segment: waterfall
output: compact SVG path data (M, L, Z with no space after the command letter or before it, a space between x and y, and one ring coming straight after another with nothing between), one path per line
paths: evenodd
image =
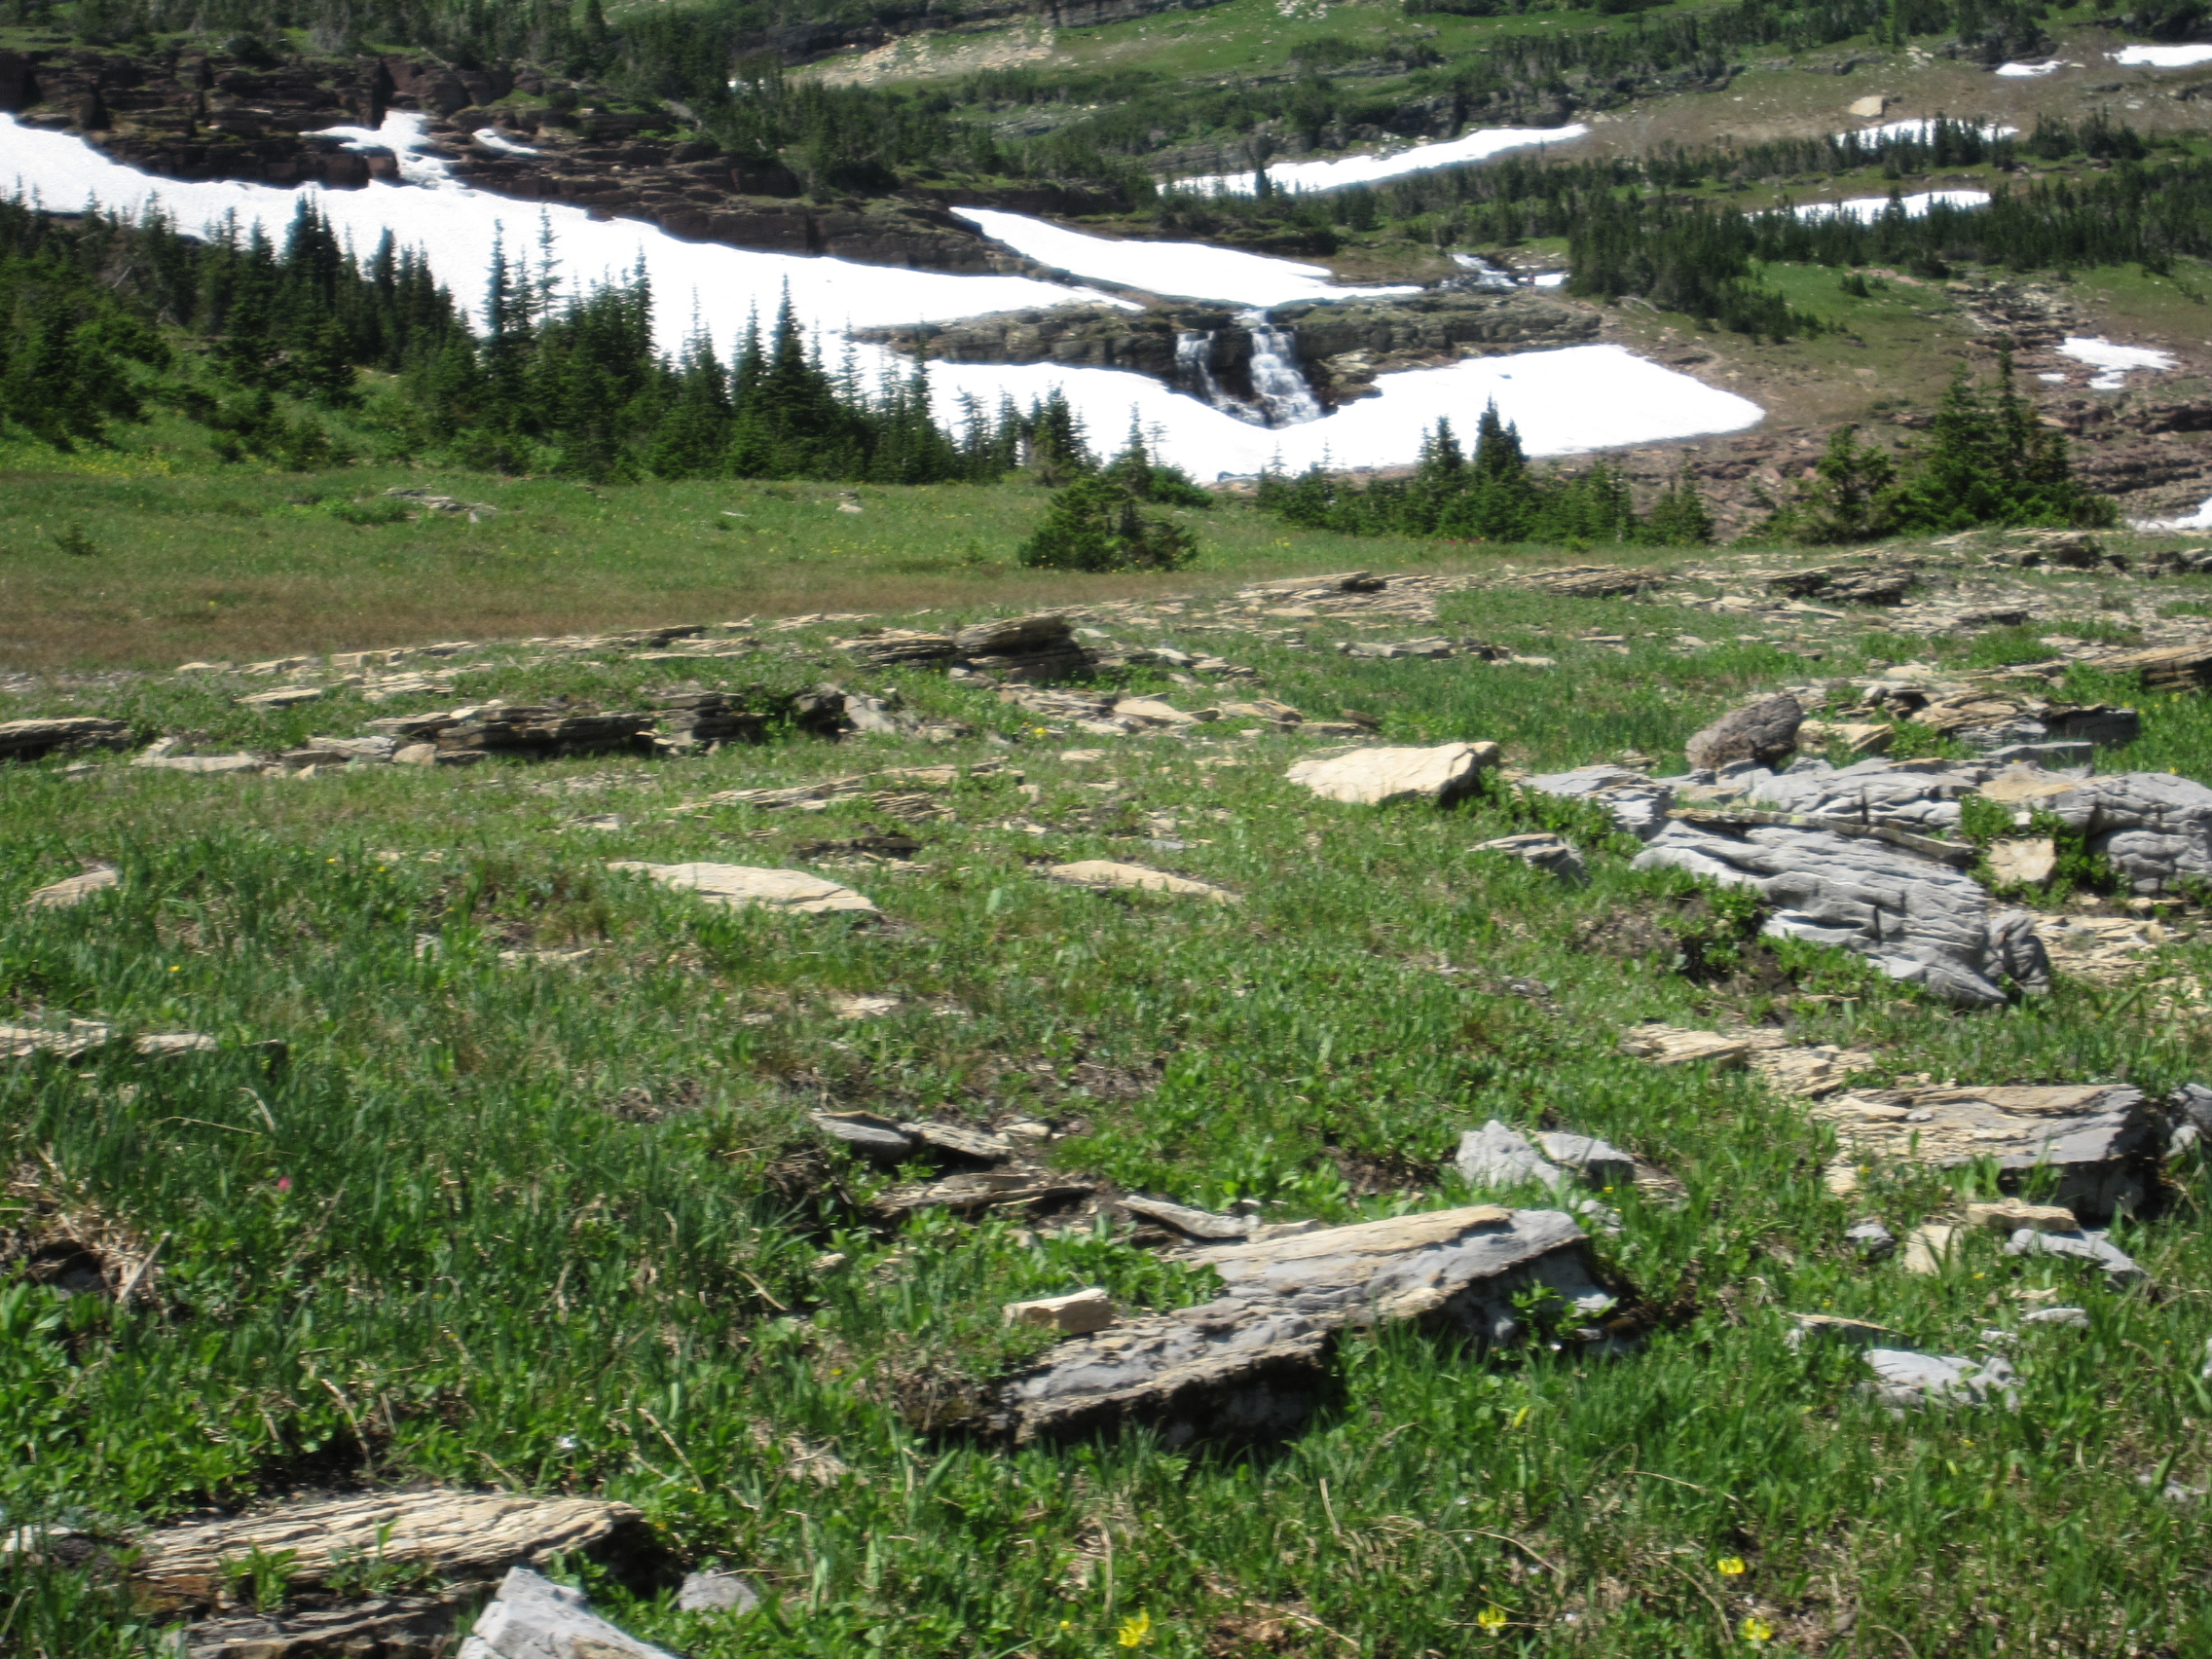
M1212 358L1216 336L1214 332L1182 331L1177 334L1176 360L1179 380L1198 389L1211 406L1239 420L1262 425L1269 424L1266 413L1235 398L1222 387L1212 370Z
M1251 339L1250 374L1254 390L1267 412L1267 424L1273 427L1320 420L1326 414L1297 364L1295 338L1290 331L1271 326L1264 309L1240 313L1237 320L1248 329Z

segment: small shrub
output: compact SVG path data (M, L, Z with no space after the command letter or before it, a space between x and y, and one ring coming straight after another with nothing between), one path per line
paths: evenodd
M71 525L53 535L52 540L56 549L66 556L84 558L94 557L101 550L79 526Z
M1101 474L1079 478L1055 495L1044 523L1018 553L1019 563L1028 568L1088 571L1170 571L1186 568L1196 560L1197 544L1188 533L1164 519L1144 517L1138 510L1138 498L1112 476Z

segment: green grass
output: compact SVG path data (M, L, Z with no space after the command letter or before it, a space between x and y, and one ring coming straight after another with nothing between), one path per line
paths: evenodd
M1688 882L1636 871L1586 833L1593 877L1574 889L1471 847L1557 816L1493 793L1451 813L1316 804L1281 777L1308 742L1042 737L996 697L919 673L857 674L813 629L707 675L866 686L1011 739L1015 771L960 785L911 866L848 871L887 923L720 913L604 868L616 859L801 865L800 843L860 833L870 811L668 813L717 791L1010 752L872 738L643 758L237 780L41 762L0 779L0 982L12 1015L214 1033L223 1051L154 1068L118 1054L0 1072L0 1158L22 1186L162 1247L160 1304L128 1310L19 1285L0 1290L0 1500L11 1526L51 1516L111 1529L305 1487L428 1482L613 1495L640 1504L670 1550L755 1573L776 1604L733 1625L594 1585L612 1617L691 1655L1106 1655L1140 1613L1147 1654L1739 1654L1750 1617L1776 1629L1770 1652L2183 1654L2205 1648L2204 1516L2136 1480L2212 1478L2201 1171L2178 1167L2168 1216L2120 1233L2165 1291L2123 1294L1981 1239L1940 1279L1860 1264L1840 1235L1867 1212L1900 1232L1956 1197L1951 1182L1886 1178L1847 1204L1822 1187L1828 1134L1741 1074L1657 1070L1615 1051L1627 1024L1745 1016L1876 1052L1879 1077L2180 1083L2212 1063L2202 1021L2150 1013L2140 990L2067 983L2046 1000L1972 1015L1931 1006L1841 958L1788 946L1800 983L1779 996L1754 974L1695 984L1672 969ZM1019 1453L936 1431L1037 1342L1000 1327L1002 1302L1101 1282L1139 1308L1199 1300L1206 1285L1107 1233L924 1222L877 1231L861 1208L885 1176L825 1158L803 1115L822 1105L1056 1125L1056 1165L1188 1201L1337 1221L1460 1198L1444 1167L1458 1131L1489 1118L1600 1133L1676 1175L1684 1200L1618 1193L1624 1231L1597 1247L1653 1323L1632 1357L1474 1352L1395 1331L1345 1343L1341 1399L1289 1445L1247 1455L1124 1439ZM282 499L317 480L26 480L106 548L121 586L204 567L247 530L246 571L374 574L378 605L433 580L463 536L557 585L552 540L591 571L561 603L669 621L732 535L701 525L732 500L816 554L844 594L1034 507L1018 491L866 493L856 520L809 487L608 491L451 479L452 493L515 509L483 526L356 528ZM1363 708L1398 742L1493 737L1529 769L1642 750L1672 766L1688 732L1750 691L1905 651L1880 634L1832 629L1817 665L1763 633L1677 655L1675 634L1717 630L1707 612L1487 589L1450 599L1440 624L1560 658L1552 671L1475 662L1368 662L1273 637L1115 628L1219 651L1313 715ZM2093 1329L2025 1337L2021 1409L1896 1419L1864 1398L1848 1355L1786 1347L1787 1309L1871 1317L1931 1351L1967 1352L2037 1287L2090 1309ZM268 748L438 699L252 715L230 700L258 682L109 677L18 693L0 715L87 710ZM137 1653L132 1614L76 1574L7 1568L27 1653ZM1228 504L1202 519L1217 572L1402 567L1404 547L1295 535ZM618 708L689 669L622 659L559 672L486 653L460 696L577 694ZM1040 881L1038 857L1151 862L1242 894L1235 907L1107 898ZM2127 763L2212 775L2212 725L2197 698L2158 698ZM932 573L967 611L1110 591L1110 586ZM92 857L118 861L124 887L71 911L23 912L17 899ZM174 659L198 624L155 618L104 660ZM887 1018L839 1020L829 996L899 995ZM573 967L503 964L499 950L585 946ZM350 639L405 644L364 605ZM1970 661L1972 642L1912 642L1913 653ZM2170 971L2201 976L2212 952L2183 945ZM1129 689L1186 695L1146 670Z

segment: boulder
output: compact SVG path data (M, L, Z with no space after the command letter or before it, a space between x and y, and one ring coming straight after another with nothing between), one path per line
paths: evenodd
M1375 748L1303 760L1290 767L1285 777L1323 798L1356 804L1377 805L1403 799L1420 799L1439 806L1448 805L1475 792L1481 772L1500 764L1500 750L1493 742L1445 744L1429 748Z
M2164 1121L2138 1089L2122 1084L1954 1087L1848 1091L1809 1106L1812 1116L1835 1126L1840 1156L1828 1174L1831 1191L1852 1190L1860 1167L1882 1161L1948 1170L1990 1160L2008 1191L2043 1170L2056 1181L2050 1201L2086 1221L2101 1222L2120 1209L2141 1209L2153 1190L2165 1138Z
M1478 1130L1463 1131L1455 1158L1455 1168L1469 1185L1483 1189L1505 1189L1529 1183L1538 1183L1556 1189L1565 1183L1565 1171L1542 1156L1526 1137L1493 1118Z
M1206 899L1218 903L1240 903L1240 897L1224 889L1137 865L1091 859L1049 867L1043 872L1051 880L1105 891L1141 891Z
M1542 1131L1536 1139L1545 1156L1590 1187L1597 1189L1631 1185L1636 1177L1636 1162L1632 1157L1600 1138L1562 1131Z
M2169 773L2136 772L2086 780L2040 804L2084 837L2086 848L2107 857L2140 894L2160 894L2185 880L2212 881L2212 788Z
M851 913L874 916L880 913L871 900L837 883L803 872L718 864L656 865L632 861L609 863L609 870L643 872L666 887L697 893L709 903L733 909L756 906L796 914Z
M456 1659L677 1659L666 1650L641 1642L591 1611L583 1592L555 1584L538 1573L518 1567L509 1569L495 1599L485 1607Z
M380 1559L394 1566L420 1567L447 1579L481 1577L566 1552L603 1553L641 1536L641 1512L623 1503L572 1497L548 1498L433 1490L278 1506L260 1514L165 1529L143 1535L130 1576L136 1586L164 1604L209 1604L218 1599L235 1564L254 1553L291 1552L289 1586L298 1591L326 1587L333 1569L354 1561Z
M750 1581L741 1574L717 1571L695 1571L685 1575L678 1592L677 1604L679 1610L694 1612L727 1612L742 1614L752 1611L760 1604L760 1596Z
M1414 1320L1456 1330L1488 1343L1509 1341L1522 1331L1513 1298L1530 1289L1548 1287L1585 1317L1601 1315L1613 1301L1591 1277L1582 1229L1565 1212L1477 1205L1184 1251L1179 1259L1213 1269L1226 1287L1222 1298L1202 1306L1127 1320L1107 1331L1059 1344L1042 1362L1003 1384L995 1421L1019 1441L1086 1434L1130 1422L1151 1423L1171 1448L1204 1438L1266 1439L1287 1434L1302 1424L1326 1387L1325 1361L1333 1337L1346 1326Z
M1478 844L1471 850L1479 852L1495 852L1519 859L1532 867L1571 883L1583 881L1587 873L1584 863L1576 849L1562 837L1550 832L1530 832L1497 838Z
M1680 868L1726 886L1751 888L1774 906L1762 933L1838 947L1865 957L1890 977L1920 985L1944 1002L1996 1007L2006 1002L2005 978L2031 992L2048 988L2049 965L2029 913L1998 910L1988 894L1955 864L1972 850L1918 849L1833 830L1755 823L1739 827L1673 821L1651 838L1632 868Z
M1793 752L1804 712L1795 698L1785 693L1765 697L1728 713L1688 739L1684 748L1692 767L1716 768L1743 760L1768 766Z
M2009 1363L1998 1355L1979 1362L1958 1356L1936 1356L1904 1349L1870 1347L1862 1355L1876 1380L1868 1389L1887 1404L1901 1409L1997 1403L2015 1406L2017 1377Z

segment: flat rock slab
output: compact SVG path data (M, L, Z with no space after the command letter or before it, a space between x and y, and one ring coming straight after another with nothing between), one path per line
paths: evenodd
M1221 903L1239 903L1241 897L1224 889L1142 866L1109 861L1091 860L1051 866L1043 871L1051 880L1100 890L1143 891L1204 899Z
M1998 1006L2007 1001L2004 979L2033 991L2048 987L2049 965L2028 912L2000 910L1986 891L1951 862L1880 839L1790 825L1755 824L1735 828L1669 821L1633 863L1634 869L1678 868L1727 886L1752 889L1775 907L1762 932L1836 947L1861 955L1890 977L1921 986L1940 1000L1966 1006Z
M2009 1188L2039 1169L2051 1172L2057 1185L2050 1200L2087 1221L2103 1221L2120 1208L2140 1207L2149 1198L2165 1136L2164 1123L2139 1090L2126 1085L1946 1088L1847 1092L1811 1105L1812 1116L1835 1126L1841 1155L1827 1176L1831 1191L1851 1191L1860 1168L1879 1161L1948 1169L1981 1160L1991 1160Z
M2024 1227L2013 1233L2003 1249L2007 1257L2060 1256L2085 1261L2101 1269L2112 1283L2134 1286L2148 1282L2149 1274L2129 1256L2101 1234L2083 1230L2057 1231Z
M1371 748L1303 760L1290 767L1285 776L1322 798L1355 804L1378 805L1403 799L1420 799L1443 807L1473 793L1482 771L1499 765L1501 751L1493 742L1447 744L1428 748Z
M292 1552L290 1584L299 1590L324 1587L334 1567L350 1560L381 1558L393 1565L421 1566L448 1578L487 1576L521 1562L541 1562L555 1553L599 1550L639 1525L642 1514L628 1504L581 1498L535 1498L508 1494L428 1491L286 1506L258 1515L163 1530L144 1535L131 1576L134 1584L171 1604L209 1604L227 1582L230 1567L254 1553Z
M2009 1406L2016 1405L2016 1373L2002 1356L1976 1361L1957 1356L1936 1356L1904 1349L1872 1347L1865 1349L1862 1357L1876 1379L1868 1387L1886 1403L1900 1409L2000 1403Z
M122 877L119 870L110 867L93 869L33 891L25 900L25 908L65 908L73 906L100 892L120 886Z
M696 893L709 903L732 909L757 906L796 914L847 913L872 915L881 913L871 900L840 884L805 872L718 864L658 865L627 861L608 864L608 869L645 873L666 887Z
M1325 1360L1334 1334L1347 1326L1398 1320L1427 1320L1496 1343L1520 1333L1512 1298L1530 1287L1547 1286L1586 1315L1603 1311L1612 1300L1590 1276L1582 1229L1565 1212L1477 1205L1186 1251L1178 1258L1214 1269L1228 1293L1208 1305L1128 1320L1107 1331L1063 1342L1041 1363L1002 1387L998 1422L1021 1440L1086 1433L1132 1422L1152 1423L1171 1447L1204 1438L1265 1439L1290 1433L1306 1419L1326 1384Z
M497 1596L480 1614L470 1637L461 1644L456 1659L677 1659L666 1650L641 1642L591 1611L582 1592L564 1587L523 1567L510 1568Z

